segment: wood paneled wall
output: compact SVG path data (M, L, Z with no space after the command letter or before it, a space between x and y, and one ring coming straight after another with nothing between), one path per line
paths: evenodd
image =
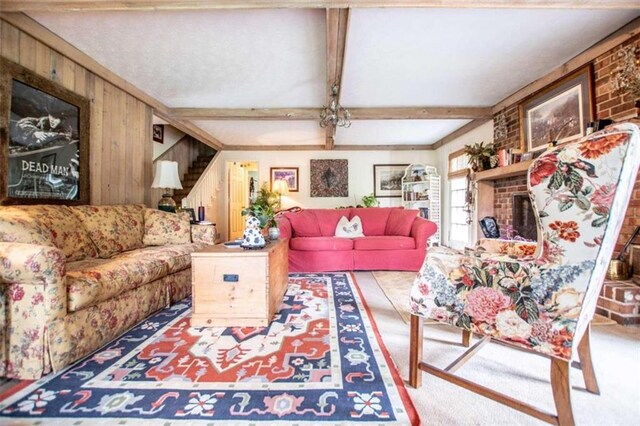
M145 203L150 206L154 205L150 188L152 180L152 108L134 97L99 77L22 31L0 19L1 31L0 55L25 67L91 100L90 131L90 166L91 204Z

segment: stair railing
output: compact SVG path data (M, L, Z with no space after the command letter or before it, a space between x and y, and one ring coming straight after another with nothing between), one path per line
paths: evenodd
M217 198L222 195L222 187L224 170L219 160L221 152L220 150L214 156L205 169L187 196L182 199L182 207L188 207L197 209L200 205L205 207L205 219L214 223L218 222L219 213L217 207Z

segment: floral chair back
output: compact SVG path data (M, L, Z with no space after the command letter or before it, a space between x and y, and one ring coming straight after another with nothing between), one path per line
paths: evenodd
M538 221L538 235L542 237L538 249L538 262L541 266L545 264L572 265L561 270L571 275L578 274L574 279L551 272L542 276L551 286L551 290L560 285L563 297L576 300L575 309L582 313L576 327L574 339L578 341L593 315L608 263L611 257L624 219L625 211L633 189L640 161L640 143L637 126L630 124L620 124L592 135L578 142L563 145L540 156L530 167L528 177L529 192Z
M621 124L591 135L577 142L563 145L540 156L528 170L529 191L537 218L539 242L536 253L532 256L517 258L508 255L476 252L465 254L444 248L431 249L412 287L411 296L412 314L449 323L470 331L566 360L572 357L574 342L579 342L593 314L606 269L618 236L640 164L640 138L638 126L630 124Z

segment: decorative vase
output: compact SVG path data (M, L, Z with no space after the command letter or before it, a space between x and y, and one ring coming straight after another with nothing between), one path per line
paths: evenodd
M270 227L268 230L268 235L271 240L276 240L279 238L280 234L279 228L277 227Z

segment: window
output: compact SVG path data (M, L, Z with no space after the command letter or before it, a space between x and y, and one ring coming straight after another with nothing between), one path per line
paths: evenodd
M452 246L467 245L469 244L470 225L466 222L468 216L465 210L466 182L466 176L453 178L449 180L450 209L450 232L449 241Z
M467 223L468 214L465 210L467 185L468 165L468 157L464 154L464 150L460 150L449 154L449 168L448 172L449 184L449 241L449 246L458 247L469 245L471 229L471 225Z

